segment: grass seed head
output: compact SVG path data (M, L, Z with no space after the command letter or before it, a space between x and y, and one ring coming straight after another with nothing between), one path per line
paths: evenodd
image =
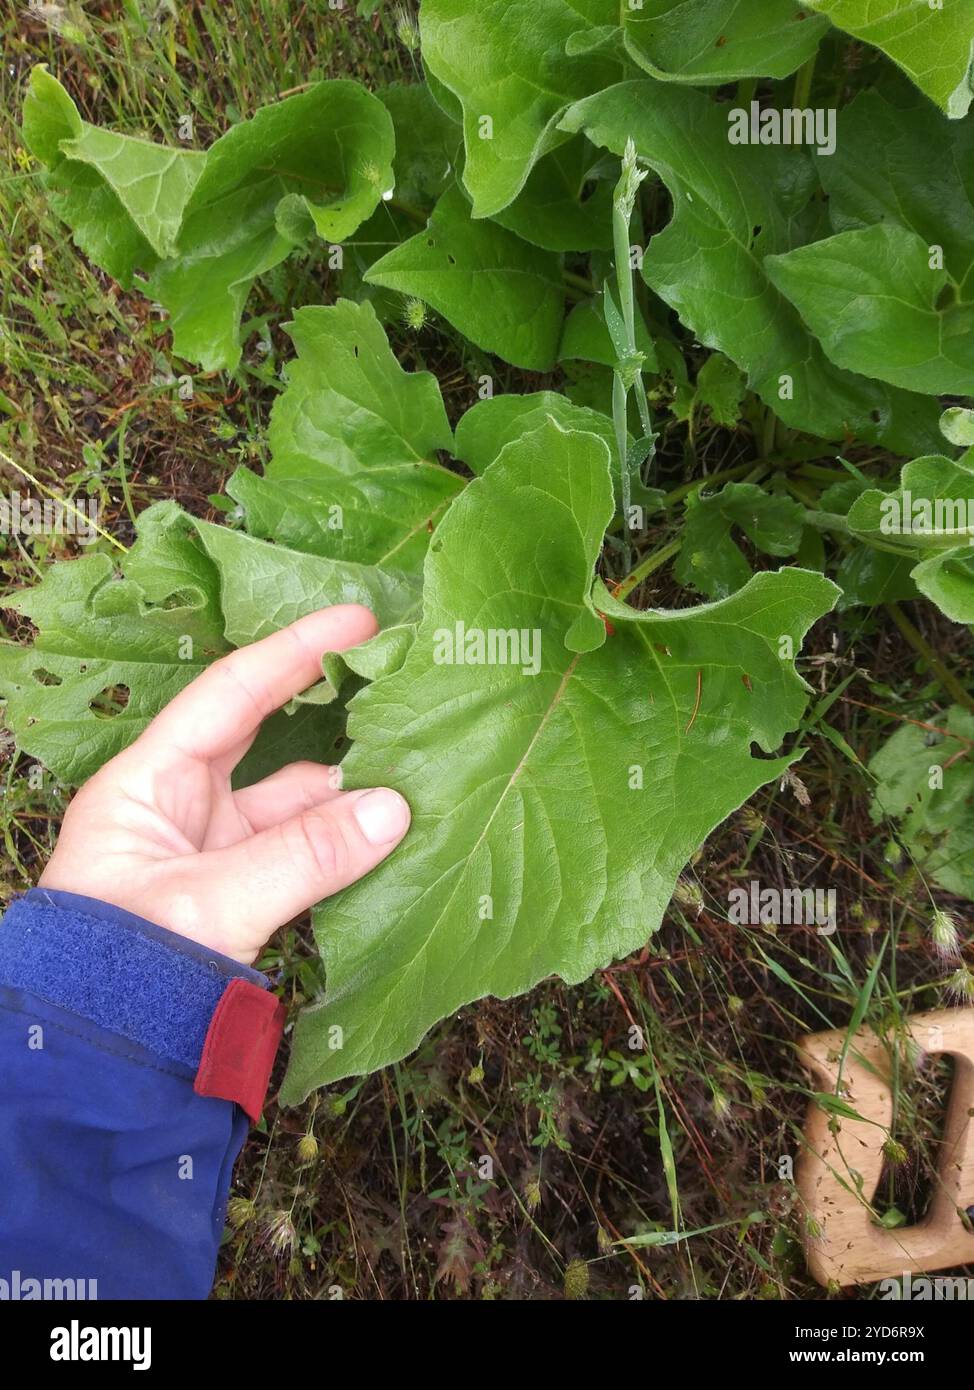
M427 321L427 309L424 301L411 296L405 303L403 311L403 320L408 329L417 333L423 329Z
M239 1230L254 1220L256 1213L256 1204L252 1199L240 1197L233 1197L228 1201L227 1212L227 1219L232 1228Z
M298 1159L303 1166L314 1162L318 1155L319 1149L318 1141L312 1133L306 1133L300 1139L297 1147Z
M290 1213L282 1209L269 1213L263 1225L263 1235L266 1242L275 1255L282 1257L291 1255L296 1243L296 1233Z
M581 1259L573 1259L567 1265L564 1277L564 1294L566 1299L573 1300L583 1299L587 1294L589 1283L589 1272L587 1263Z
M931 939L938 956L944 959L956 960L960 955L959 942L959 933L957 925L952 916L938 908L934 911L931 926Z
M410 52L419 51L421 39L419 28L415 18L404 6L398 6L395 15L395 29L398 40Z

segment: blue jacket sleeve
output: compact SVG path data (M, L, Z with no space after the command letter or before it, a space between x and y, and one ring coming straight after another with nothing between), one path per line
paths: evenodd
M232 1169L249 1127L247 1116L235 1101L197 1093L194 1084L218 1005L235 978L266 989L264 976L115 907L73 894L36 889L13 902L0 926L0 1297L49 1297L69 1279L83 1298L204 1298L212 1284Z

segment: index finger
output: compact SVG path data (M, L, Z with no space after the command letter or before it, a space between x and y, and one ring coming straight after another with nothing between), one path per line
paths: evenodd
M225 755L255 733L264 719L322 676L321 659L325 652L346 650L376 634L379 625L370 610L360 605L340 605L313 612L268 637L222 657L188 685L154 718L133 746L146 755L177 754L208 762Z

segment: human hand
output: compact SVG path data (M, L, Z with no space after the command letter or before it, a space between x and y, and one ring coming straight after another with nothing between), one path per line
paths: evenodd
M314 903L359 879L386 857L405 835L411 814L401 795L389 789L342 792L335 768L309 762L294 763L247 789L232 791L229 777L256 737L262 720L321 677L321 654L354 646L374 635L378 625L368 608L349 605L320 610L267 638L221 658L178 694L127 749L103 766L74 797L66 813L56 847L39 885L89 896L130 911L245 964L252 964L272 932Z

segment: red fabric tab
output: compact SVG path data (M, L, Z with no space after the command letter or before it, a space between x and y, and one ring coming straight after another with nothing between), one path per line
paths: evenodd
M194 1084L194 1091L200 1095L233 1101L239 1104L254 1123L259 1120L269 1084L271 1070L283 1031L286 1014L285 1006L269 991L241 978L235 978L229 984L216 1007L211 1020Z

